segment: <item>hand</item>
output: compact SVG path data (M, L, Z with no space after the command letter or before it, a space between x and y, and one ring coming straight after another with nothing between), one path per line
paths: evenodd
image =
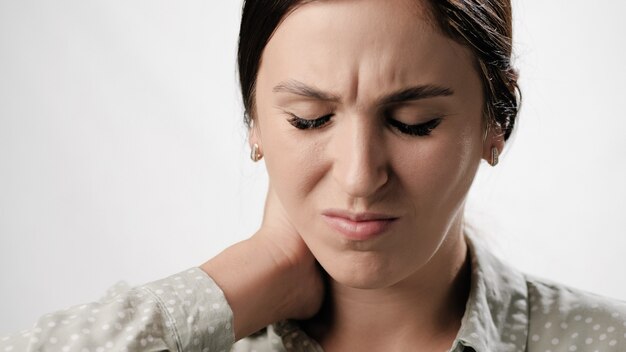
M319 310L322 303L324 292L324 287L321 268L305 243L289 220L284 207L270 184L265 204L265 209L261 228L252 238L265 248L277 265L285 275L281 279L281 286L285 287L287 296L281 298L285 304L279 314L282 319L306 319L311 317Z
M235 244L200 266L221 288L233 312L233 326L236 340L243 338L274 322L286 319L305 319L311 317L320 309L324 294L322 272L315 259L302 239L288 219L284 208L271 186L266 199L263 222L260 229L250 238Z

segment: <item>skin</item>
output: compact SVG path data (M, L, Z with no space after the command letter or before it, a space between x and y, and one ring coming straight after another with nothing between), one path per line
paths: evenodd
M414 350L417 345L425 351L449 349L458 331L469 291L470 270L462 228L464 202L482 158L489 160L492 146L502 150L505 144L495 128L485 136L482 87L471 51L440 33L430 22L426 10L407 0L346 0L338 1L316 1L299 7L284 19L265 48L257 79L253 128L250 132L250 143L261 146L270 180L263 224L253 237L226 250L202 266L222 288L234 312L237 339L281 318L302 319L302 328L327 350ZM363 241L350 240L329 226L322 215L327 209L383 213L397 218L382 235ZM408 88L423 86L444 87L450 94L385 104L385 97ZM424 123L438 117L443 119L428 137L403 134L389 123L389 118L408 124ZM299 130L288 121L295 115L308 120L331 114L329 122L319 129ZM333 97L329 100L293 92L294 81ZM327 276L325 300L322 276ZM260 312L259 307L272 307Z

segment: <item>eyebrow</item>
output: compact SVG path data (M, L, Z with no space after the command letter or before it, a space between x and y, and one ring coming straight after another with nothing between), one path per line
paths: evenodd
M450 96L454 94L453 90L450 88L434 85L426 84L428 85L422 85L406 88L392 93L386 96L381 99L381 105L387 105L396 104L409 101L414 101L422 99L440 97Z
M341 99L338 96L328 93L322 91L316 88L307 85L299 81L295 80L288 80L288 81L279 83L278 85L273 88L273 92L282 92L294 94L315 99L325 101L337 102Z
M429 84L419 85L401 89L382 97L379 101L379 105L388 105L397 104L410 101L415 101L428 98L451 96L455 93L451 88ZM322 101L336 102L340 102L340 97L336 95L322 91L318 89L296 80L289 80L280 83L273 88L273 92L281 92L294 94Z

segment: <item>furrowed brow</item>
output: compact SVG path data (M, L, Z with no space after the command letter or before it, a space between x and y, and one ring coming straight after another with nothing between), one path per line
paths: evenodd
M455 93L452 89L445 87L433 85L421 85L412 87L405 88L390 94L384 97L380 100L380 105L388 105L397 104L410 101L414 101L429 98L450 96Z
M318 89L307 85L299 81L295 80L288 80L280 83L273 88L273 92L281 92L294 94L318 100L334 102L339 102L340 98L335 95L330 93L324 92Z
M428 85L421 85L405 88L387 95L380 99L379 105L388 105L397 104L410 101L415 101L428 98L441 97L450 96L454 94L453 90L449 88L440 86L427 84ZM273 88L273 92L281 92L294 94L322 101L339 102L341 98L331 93L324 92L318 89L296 80L290 80L280 83Z

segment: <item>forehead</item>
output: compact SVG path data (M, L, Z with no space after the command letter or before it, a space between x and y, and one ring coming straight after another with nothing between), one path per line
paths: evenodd
M466 77L468 70L473 72L473 62L471 52L441 33L434 25L429 12L424 5L417 1L405 0L331 0L325 1L315 1L299 6L283 20L268 43L264 51L259 72L259 83L275 83L282 80L295 79L337 94L348 100L372 97L382 90L391 90L410 84L444 84L453 87Z

